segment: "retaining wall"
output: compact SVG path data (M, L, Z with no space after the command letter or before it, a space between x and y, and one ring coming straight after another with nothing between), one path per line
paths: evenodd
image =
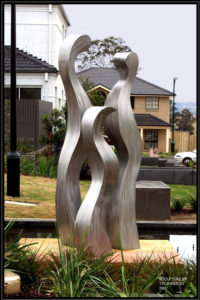
M174 184L191 185L195 185L196 183L196 171L191 168L175 167L141 167L138 174L137 181L144 180L158 181L162 181L167 184Z

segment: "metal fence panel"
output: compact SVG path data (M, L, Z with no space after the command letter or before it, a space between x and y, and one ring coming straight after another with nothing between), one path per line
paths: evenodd
M16 102L17 124L17 141L27 140L31 142L36 150L40 147L39 142L40 136L43 132L44 134L43 127L41 120L41 117L46 113L48 114L52 109L52 103L47 101L31 99L17 99ZM6 98L5 103L4 123L5 125L5 139L8 143L9 139L10 117L10 100Z

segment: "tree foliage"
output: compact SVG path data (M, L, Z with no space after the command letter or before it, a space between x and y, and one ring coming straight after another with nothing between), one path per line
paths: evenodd
M177 108L176 103L174 103L174 124L176 124L180 115L180 113ZM174 101L170 100L170 123L173 129L173 102Z
M58 155L62 147L64 140L66 131L67 115L67 106L64 106L61 111L57 109L53 109L49 114L44 114L41 120L43 124L43 129L45 130L45 134L42 135L40 139L40 143L43 145L47 145L49 146L48 151L49 151L49 155L53 152Z
M83 88L87 94L91 102L94 106L100 106L104 105L105 100L106 98L103 93L104 92L100 92L92 89L95 87L94 83L90 81L88 77L86 78L80 78L80 80L82 84Z
M194 128L192 124L193 124L193 116L189 109L183 109L176 121L176 126L178 131L189 131L191 135L192 133L193 135Z
M118 37L108 36L110 37L105 38L102 40L97 39L92 41L88 51L82 52L77 58L77 66L78 70L81 70L92 67L110 67L110 68L114 67L113 63L111 61L115 53L120 52L130 52L132 51L130 47L126 45L124 40L122 38Z
M54 153L59 154L63 144L67 127L67 117L68 113L67 106L67 100L65 106L63 106L61 110L55 109L54 109L48 114L44 114L41 120L43 125L43 128L45 132L42 136L41 134L40 143L43 145L48 145L48 156ZM95 90L91 90L96 86L87 78L80 78L83 88L88 95L89 98L91 102L94 106L99 106L103 105L105 101L105 97L102 93Z

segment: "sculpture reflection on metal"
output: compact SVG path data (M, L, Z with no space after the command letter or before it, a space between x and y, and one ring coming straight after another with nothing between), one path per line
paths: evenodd
M84 243L94 255L99 256L111 252L113 248L120 249L119 236L120 232L123 249L140 248L136 223L135 200L136 180L142 155L142 143L130 104L130 90L137 71L138 63L137 55L133 53L117 53L114 57L113 61L120 75L120 79L113 88L106 101L104 107L92 107L89 99L75 74L74 67L74 61L79 53L86 50L90 44L90 38L85 35L71 35L62 43L59 54L59 67L65 90L68 103L68 118L67 131L59 161L56 194L56 215L59 234L64 245L70 245L75 242L78 247L85 233L86 235ZM81 204L79 182L79 176L82 164L86 158L91 169L92 177L91 185L85 198ZM118 158L103 137L102 126L117 149Z

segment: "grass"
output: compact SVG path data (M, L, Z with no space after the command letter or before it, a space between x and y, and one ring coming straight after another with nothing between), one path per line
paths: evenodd
M6 174L5 177L5 200L19 201L22 202L39 204L35 207L27 206L20 206L8 204L5 204L5 217L14 218L33 218L38 217L36 218L55 219L55 199L56 183L56 179L52 178L36 176L30 176L20 175L20 197L15 197L6 196ZM176 185L170 185L171 191L171 199L178 198L187 198L188 200L185 207L191 207L189 200L189 198L196 198L196 186ZM84 198L88 190L90 185L90 181L80 181L80 187L82 200Z
M28 203L38 204L38 206L22 206L7 204L5 204L5 217L14 218L35 218L37 215L37 218L54 219L56 218L55 211L55 199L56 183L56 179L52 178L36 176L30 176L20 175L20 197L12 197L6 195L6 174L5 176L4 186L5 192L5 200L17 201L21 202ZM84 198L88 190L90 185L90 181L80 181L80 187L82 200Z
M196 185L188 185L190 186L184 185L179 185L169 184L170 190L170 195L171 203L173 198L173 201L177 201L174 199L179 199L179 200L184 202L185 200L185 204L184 207L189 208L190 208L192 204L190 203L193 201L189 199L194 199L198 198L197 197ZM196 200L193 200L194 201ZM171 204L172 206L172 203Z

